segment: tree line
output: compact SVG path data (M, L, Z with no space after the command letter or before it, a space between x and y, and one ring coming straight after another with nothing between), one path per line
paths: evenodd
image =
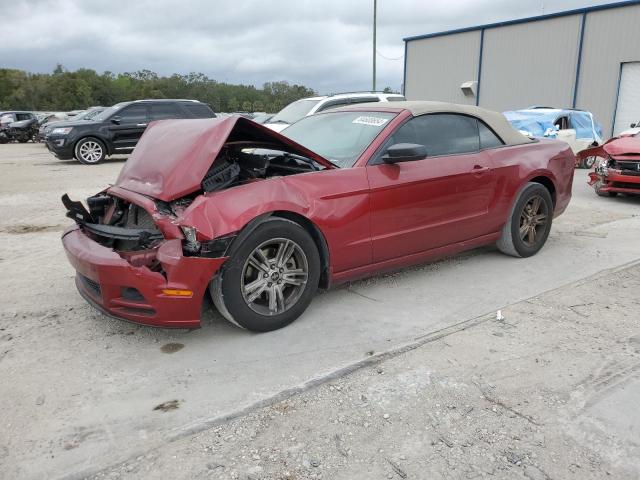
M0 69L0 110L68 111L96 106L110 106L118 102L152 98L177 98L196 99L208 104L215 112L254 111L276 112L293 101L316 94L311 88L282 81L264 83L261 89L251 85L236 85L214 80L201 73L177 74L161 76L149 70L116 74L108 71L100 74L91 69L79 69L75 71L68 71L60 65L50 74L32 73L16 69Z

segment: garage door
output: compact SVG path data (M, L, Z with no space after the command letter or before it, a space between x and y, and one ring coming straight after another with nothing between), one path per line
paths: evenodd
M635 123L640 121L640 62L630 62L622 64L619 92L614 129L614 135L629 128L631 123Z

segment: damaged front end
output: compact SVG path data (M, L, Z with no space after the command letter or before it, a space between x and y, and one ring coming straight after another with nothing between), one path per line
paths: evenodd
M237 198L251 198L251 184L275 178L335 168L330 162L281 135L243 118L231 117L223 120L175 120L152 122L123 168L115 185L87 199L87 206L64 195L62 199L68 215L77 224L65 231L62 240L68 257L77 272L76 284L83 297L103 312L116 317L153 326L192 328L199 327L203 301L210 282L226 260L230 247L243 225L221 225L214 197L220 191L243 186L245 194Z
M596 193L601 196L614 196L620 193L640 195L640 138L636 136L614 137L603 145L582 151L578 155L578 160L590 156L597 156L598 160L593 171L589 173L589 185L593 186Z
M81 202L73 201L65 194L62 199L68 214L77 224L65 230L62 240L69 260L76 270L76 285L82 296L91 304L108 315L146 325L179 328L197 328L200 324L201 310L208 282L226 259L220 249L217 256L202 257L176 223L176 217L167 204L117 187L113 187L87 199L88 210Z

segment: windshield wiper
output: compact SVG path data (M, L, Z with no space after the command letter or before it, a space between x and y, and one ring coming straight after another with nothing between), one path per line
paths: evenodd
M308 163L313 166L316 170L320 170L317 167L317 162L304 156L287 152L283 152L286 154L284 156L304 161L304 162ZM341 168L339 166L330 160L326 159L330 163L337 168Z
M266 123L283 123L288 124L289 122L279 119L275 120L271 120L268 122Z

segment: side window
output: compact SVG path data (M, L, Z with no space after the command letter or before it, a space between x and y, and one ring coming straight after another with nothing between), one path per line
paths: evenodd
M377 97L373 96L369 97L359 97L351 98L349 102L349 104L369 103L374 102L378 102L381 100Z
M192 116L196 118L215 118L216 116L209 106L205 104L199 103L183 103L182 105L190 114Z
M135 104L124 108L124 109L117 114L117 115L121 117L121 123L147 123L147 106L144 104Z
M184 118L185 115L183 113L175 104L167 103L151 103L150 106L150 120L175 119Z
M28 113L16 113L17 121L19 121L28 120L32 118L32 115Z
M399 130L411 129L411 131L404 132L399 136L400 140L393 143L417 143L425 146L429 157L436 156L469 153L479 150L480 144L476 119L468 116L455 114L427 114L411 120ZM415 136L415 141L408 140Z
M477 121L478 125L480 142L480 149L492 148L504 145L504 142L483 122L479 120Z
M324 105L320 106L316 112L317 113L328 110L334 108L336 108L350 104L348 103L350 102L346 99L342 99L338 100L335 100L326 102Z

